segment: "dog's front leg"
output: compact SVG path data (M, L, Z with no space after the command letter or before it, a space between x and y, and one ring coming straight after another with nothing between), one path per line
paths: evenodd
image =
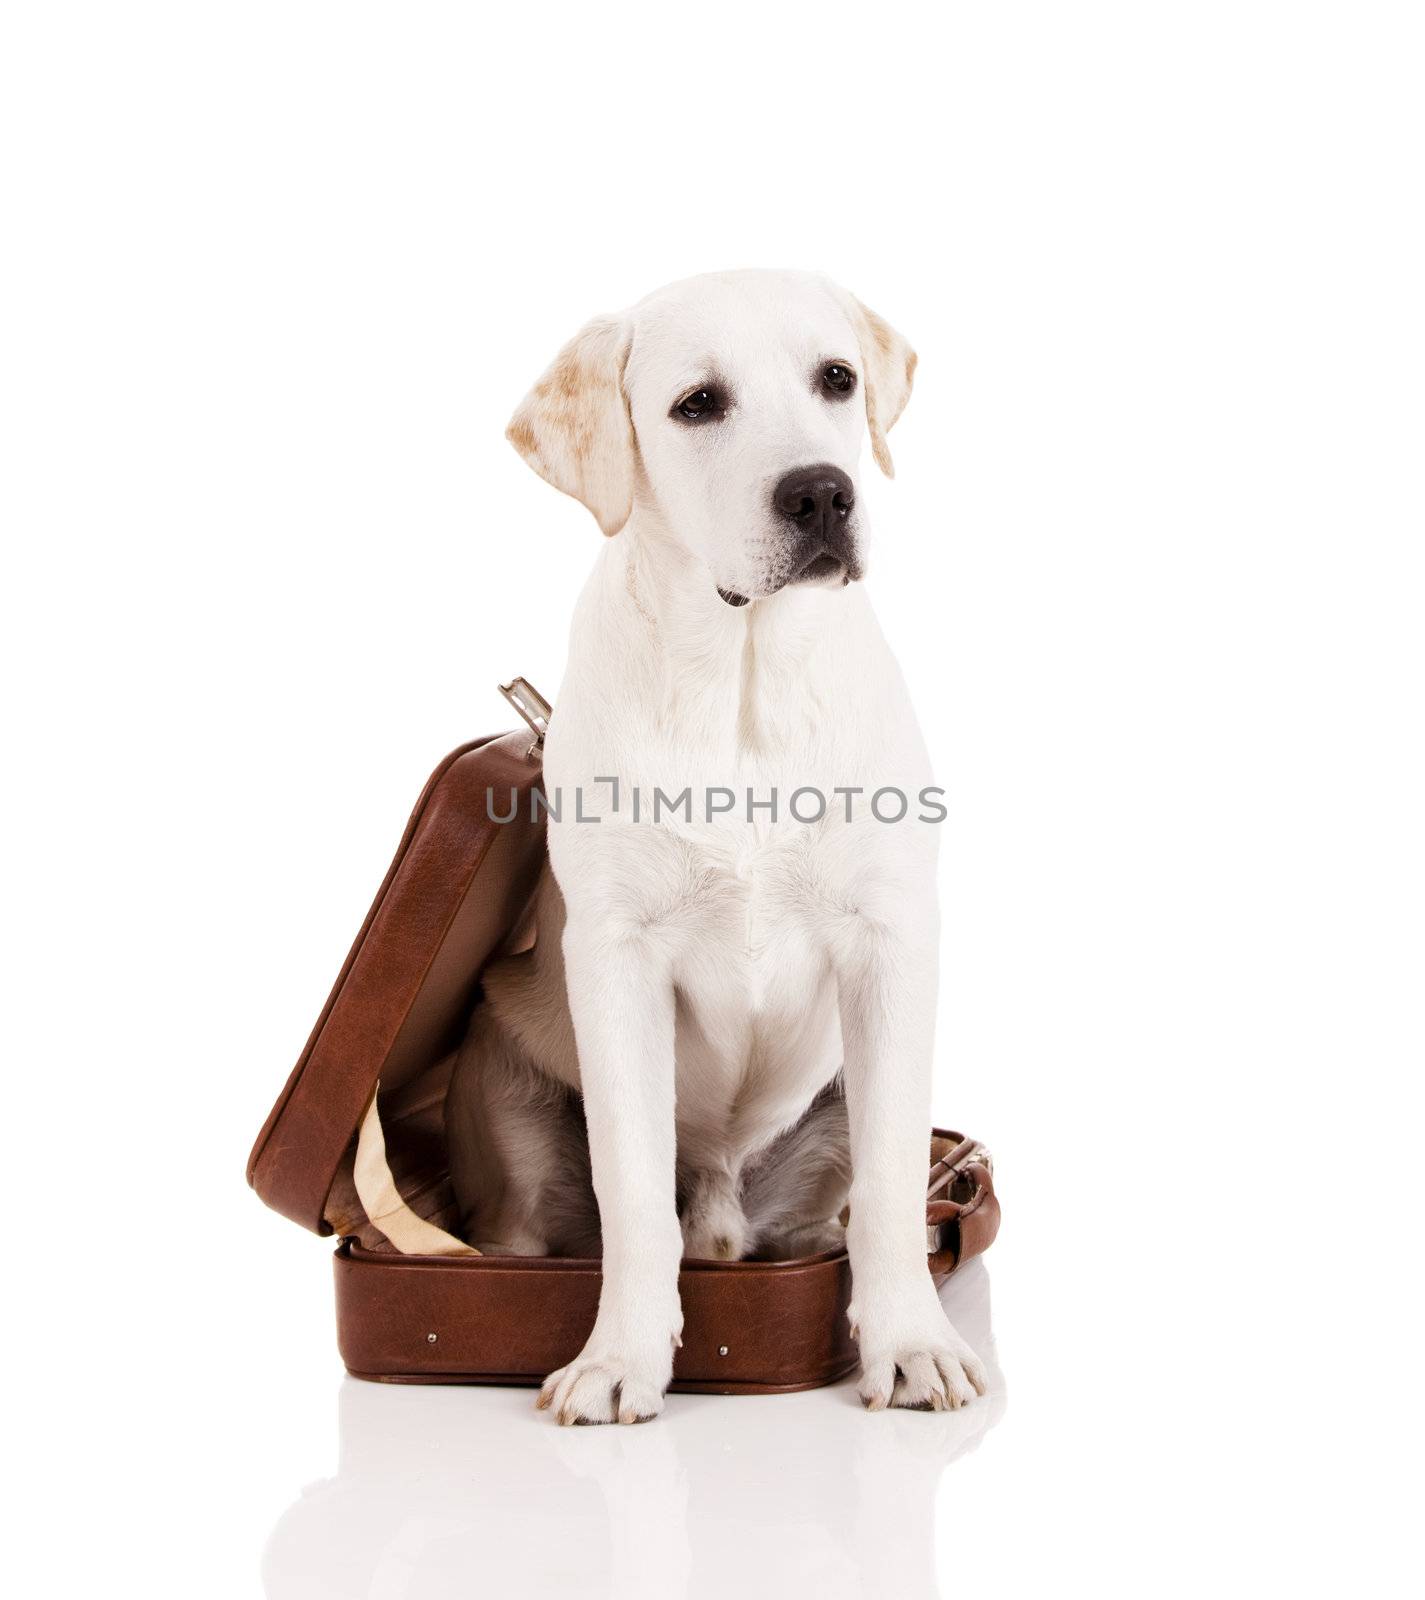
M853 1277L851 1317L861 1356L860 1395L869 1408L953 1409L986 1392L985 1368L945 1316L926 1262L925 1202L935 998L937 916L933 903L906 906L890 920L860 916L842 942L837 962L852 1170L847 1242Z
M602 1287L595 1326L578 1358L546 1379L539 1400L562 1424L645 1420L661 1412L682 1322L677 1283L683 1241L676 1209L674 1030L674 990L666 954L647 931L611 935L570 915L563 941L570 1006L575 1030L594 1184L602 1231Z

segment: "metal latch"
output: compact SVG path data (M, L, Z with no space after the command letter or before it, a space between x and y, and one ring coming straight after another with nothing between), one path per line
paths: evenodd
M549 702L523 677L515 677L508 683L498 685L499 691L531 729L536 737L527 754L532 755L543 747L553 709Z

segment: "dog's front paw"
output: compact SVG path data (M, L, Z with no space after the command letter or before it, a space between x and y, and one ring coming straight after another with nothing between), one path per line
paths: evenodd
M651 1420L663 1411L665 1391L671 1379L672 1364L671 1339L667 1356L661 1360L652 1355L640 1356L595 1345L593 1340L571 1364L548 1375L536 1403L540 1409L550 1409L561 1426L619 1422L629 1424Z
M867 1409L879 1411L890 1407L917 1410L955 1410L987 1392L988 1380L985 1366L936 1305L936 1314L902 1321L861 1320L858 1336L861 1359L860 1396Z

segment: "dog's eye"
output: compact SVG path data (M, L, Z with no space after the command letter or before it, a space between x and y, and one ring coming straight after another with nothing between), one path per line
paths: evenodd
M720 415L725 409L725 402L720 391L712 387L701 387L686 396L674 406L671 414L674 418L693 423L706 422Z
M848 367L839 363L831 363L822 372L822 384L829 390L838 395L847 395L855 388L856 374Z

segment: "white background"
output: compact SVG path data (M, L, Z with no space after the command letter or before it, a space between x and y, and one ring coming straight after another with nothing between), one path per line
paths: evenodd
M1422 1028L1422 50L1418 8L1377 4L755 5L13 5L0 35L5 740L8 1254L4 1429L27 1503L0 1560L15 1593L170 1595L770 1595L1418 1593L1420 1474L1418 1165ZM264 1210L241 1181L248 1146L307 1034L428 770L449 746L509 724L493 685L515 671L556 692L569 610L599 541L590 517L536 480L501 439L507 413L581 320L691 271L753 264L824 268L907 333L922 357L890 484L876 482L872 590L950 792L937 1113L991 1143L1006 1212L1001 1242L950 1296L973 1341L995 1354L996 1394L958 1417L862 1416L847 1388L776 1401L676 1397L653 1428L561 1432L516 1391L401 1392L343 1383L332 1340L328 1247Z

